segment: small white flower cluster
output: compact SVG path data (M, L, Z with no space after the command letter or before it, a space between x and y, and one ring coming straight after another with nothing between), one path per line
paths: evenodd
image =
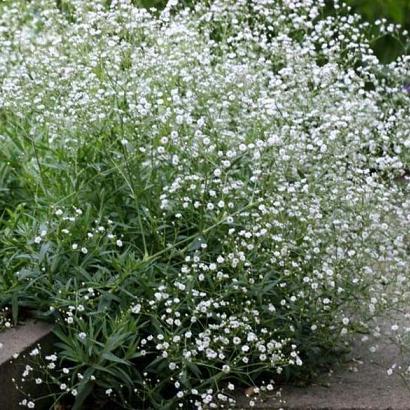
M130 345L105 356L112 376L115 367L140 372L141 381L130 387L117 378L111 387L101 384L108 399L127 390L136 401L149 396L161 403L164 384L175 393L173 399L179 407L226 408L234 402L234 379L257 383L271 392L274 380L282 378L285 370L296 373L315 366L312 356L347 340L356 327L403 300L408 280L408 233L410 202L405 180L410 158L410 94L402 90L409 78L410 56L403 56L386 66L379 62L360 28L357 15L323 15L325 0L233 0L197 1L190 10L170 1L163 13L151 14L126 0L106 1L65 0L66 8L62 13L52 0L18 1L3 6L0 15L0 109L11 123L22 124L33 147L41 146L40 159L24 163L25 170L57 205L76 200L82 207L54 206L25 243L35 255L17 277L30 281L34 274L45 280L52 312L70 341L86 356L93 345L115 342L105 324L96 332L98 320L109 317L113 327ZM45 370L55 373L60 393L76 396L84 371L67 374L56 367L58 354L46 356ZM85 363L72 363L74 354L65 368L84 368ZM381 22L380 32L397 30ZM256 378L269 372L269 382ZM98 375L88 379L99 383ZM123 228L123 235L113 234Z
M0 331L3 329L8 329L12 327L13 326L10 309L7 306L0 310Z
M72 251L77 251L84 255L88 254L89 250L101 244L101 241L112 243L112 247L122 248L124 244L122 240L113 233L113 220L107 219L105 227L99 220L93 221L93 226L88 229L88 231L84 231L83 226L89 226L89 222L83 215L83 211L78 208L74 208L74 213L65 212L59 207L47 222L41 225L39 229L39 234L31 242L41 246L48 243L51 247L53 242L62 243L69 246ZM81 239L82 243L80 245L76 240Z

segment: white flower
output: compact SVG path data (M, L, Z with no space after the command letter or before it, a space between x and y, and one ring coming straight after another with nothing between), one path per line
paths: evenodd
M133 305L131 308L131 312L135 314L139 314L141 310L141 305L139 304L135 304L137 305Z
M136 397L155 383L159 385L172 369L177 398L190 391L180 375L182 361L203 362L202 370L210 366L209 385L196 391L193 406L211 408L233 404L214 381L217 371L228 373L249 363L257 372L269 366L277 373L303 365L296 348L308 339L319 345L328 338L343 343L344 336L355 330L348 312L354 312L358 323L385 308L395 310L410 289L406 275L409 265L407 242L410 204L405 183L410 143L408 128L410 89L407 85L409 58L403 55L390 64L381 64L365 35L368 29L339 2L335 7L337 16L327 16L325 0L197 1L192 9L181 5L170 12L173 1L160 13L149 13L124 0L88 2L84 0L70 1L70 22L47 0L39 2L9 1L0 14L0 110L10 114L20 128L12 137L0 135L6 156L21 146L23 151L32 151L31 142L48 145L22 165L33 175L12 173L24 194L25 208L15 210L20 219L7 221L6 234L0 237L0 258L23 264L4 272L27 286L27 297L33 299L40 279L50 274L47 264L55 265L49 289L37 290L57 297L43 301L64 319L60 323L82 344L88 343L88 333L82 331L98 305L99 294L109 288L121 303L112 305L115 321L129 320L133 327L144 316L164 325L163 336L154 330L139 343L148 356L153 348L171 366L164 374L145 375ZM60 288L75 270L76 256L90 276L80 274L68 293ZM400 32L395 26L380 19L374 36ZM44 164L48 194L41 189L29 189L30 177L36 186L43 176L38 164ZM301 338L291 318L311 318ZM67 383L72 370L58 368L59 385ZM21 239L25 237L32 255L22 257ZM4 327L11 326L10 311L0 321ZM56 193L55 203L43 212L48 200ZM382 335L370 321L369 334ZM229 28L215 37L215 25ZM199 234L204 239L192 246L192 238ZM64 207L72 201L85 210ZM399 332L403 327L393 323L390 332ZM113 283L97 283L109 275ZM39 250L47 237L50 247ZM45 362L54 369L58 359ZM62 187L62 174L71 188ZM101 192L93 191L105 179ZM66 266L55 264L63 257Z

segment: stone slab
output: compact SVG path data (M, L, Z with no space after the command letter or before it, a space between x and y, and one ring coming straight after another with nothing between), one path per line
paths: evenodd
M268 397L262 402L257 398L256 405L251 409L265 409L312 410L410 410L410 388L396 370L390 376L387 371L393 364L405 366L398 347L386 341L378 340L378 350L373 353L369 351L370 343L354 343L353 351L349 361L333 372L323 375L316 383L306 387L282 386L276 393L278 397ZM249 409L249 399L241 397L238 408L243 409Z

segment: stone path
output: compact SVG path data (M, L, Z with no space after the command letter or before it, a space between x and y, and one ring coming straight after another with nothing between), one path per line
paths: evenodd
M386 371L395 363L400 364L401 359L399 349L390 343L379 341L379 348L374 354L369 351L370 344L354 344L350 360L344 365L331 374L322 376L319 383L306 387L299 387L287 386L281 388L281 398L272 397L267 399L262 403L258 400L252 409L269 409L312 410L410 410L410 384L408 388L396 371L391 376ZM249 409L249 399L242 399L239 408Z

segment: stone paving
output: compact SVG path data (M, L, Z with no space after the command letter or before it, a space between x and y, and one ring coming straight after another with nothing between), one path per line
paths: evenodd
M399 348L387 342L383 344L379 342L379 349L374 353L370 353L369 344L354 344L350 359L343 366L332 373L322 376L317 383L306 387L285 386L281 388L280 398L274 397L268 398L262 403L258 401L253 409L269 409L312 410L410 410L410 385L408 387L396 371L390 376L387 371L394 362L399 366L402 360ZM239 408L249 409L248 400L242 399Z

